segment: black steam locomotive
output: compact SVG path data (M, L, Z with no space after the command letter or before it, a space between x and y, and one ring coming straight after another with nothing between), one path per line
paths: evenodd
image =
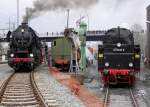
M42 59L42 45L35 31L30 27L29 27L27 23L22 23L16 30L11 33L10 31L8 32L7 37L8 42L10 42L10 48L8 52L8 65L16 70L19 70L24 68L27 69L32 69L36 66L40 64Z
M101 45L98 46L98 70L101 74L102 79L104 83L104 85L115 84L126 83L131 86L134 85L135 79L135 74L140 71L140 46L134 44L134 39L133 34L130 30L123 28L121 28L117 27L119 28L115 28L108 30L105 34L106 38Z

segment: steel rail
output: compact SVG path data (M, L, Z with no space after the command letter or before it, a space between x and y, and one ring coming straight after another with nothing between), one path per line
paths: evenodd
M135 97L131 88L129 88L131 99L133 102L133 106L135 107L139 107Z
M35 95L37 95L37 97L41 103L41 106L44 107L48 107L48 105L49 104L45 103L45 101L40 92L37 85L36 84L34 77L34 72L33 70L30 74L31 84L32 84Z
M105 96L104 100L103 107L106 107L108 103L109 95L109 87L107 87Z

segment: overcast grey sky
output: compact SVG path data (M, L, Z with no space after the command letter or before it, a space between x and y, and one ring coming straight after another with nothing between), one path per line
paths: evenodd
M86 16L84 20L87 21L89 16L89 26L91 30L107 29L121 25L124 23L126 23L130 26L136 23L142 25L145 29L146 23L145 25L146 17L146 7L150 4L150 0L99 0L96 4L89 7L90 8L82 9L71 9L70 14L70 26L72 27L76 27L76 22L79 18L81 16ZM63 31L63 30L66 25L66 10L62 10L58 9L60 10L47 12L46 13L30 21L30 25L39 33L44 32L56 32ZM14 22L16 21L16 1L18 0L1 0L0 7L0 28L8 28L8 22L10 16L11 21ZM36 1L34 0L20 0L20 24L23 19L24 18L22 18L25 13L26 7L32 7L33 5L32 1Z

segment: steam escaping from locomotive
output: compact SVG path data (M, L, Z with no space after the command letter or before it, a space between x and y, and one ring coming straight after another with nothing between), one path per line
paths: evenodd
M24 22L28 22L27 21L37 17L49 11L53 11L61 9L74 8L87 8L97 3L99 1L97 0L36 0L35 2L34 0L33 7L34 8L30 8L28 9L28 13L25 17L24 15Z

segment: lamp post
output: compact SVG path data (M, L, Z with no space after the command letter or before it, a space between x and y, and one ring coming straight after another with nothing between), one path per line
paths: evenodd
M69 28L69 15L70 9L67 9L67 28Z
M89 15L87 14L88 22L88 27L87 25L88 28L88 32L90 28L89 29L90 23Z
M10 26L11 22L10 17L9 16L9 32L11 28L10 29L11 25Z
M9 31L13 30L14 32L15 28L15 24L17 23L11 21L10 17L9 16L9 20L6 24L8 25L8 29Z
M19 26L19 0L17 0L17 26Z
M29 14L29 8L26 8L26 14L27 18L26 23L29 24L29 19L28 21L29 17L28 18Z

